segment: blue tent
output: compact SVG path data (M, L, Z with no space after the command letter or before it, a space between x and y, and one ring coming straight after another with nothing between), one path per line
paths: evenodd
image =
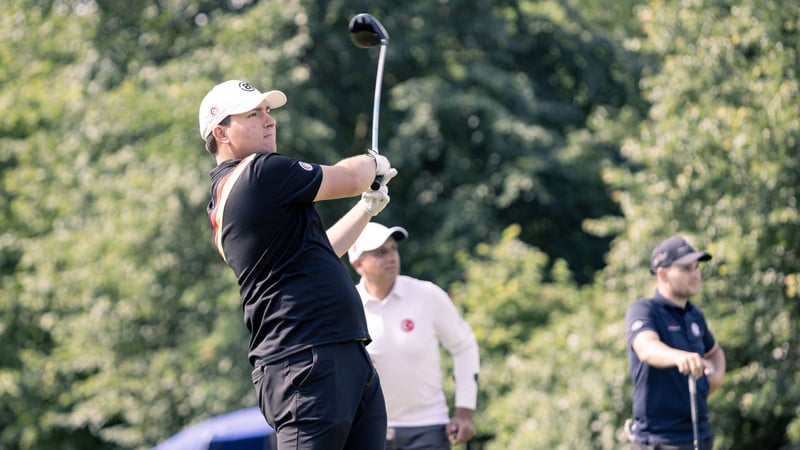
M266 422L258 407L252 407L213 417L190 426L156 446L152 450L273 450L277 448L275 441L275 432Z

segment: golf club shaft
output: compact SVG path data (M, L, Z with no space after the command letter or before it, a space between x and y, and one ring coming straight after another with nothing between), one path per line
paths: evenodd
M373 111L372 124L372 139L371 148L377 152L378 152L378 135L379 121L380 107L381 93L383 77L385 56L387 47L386 44L381 44L378 62L375 86Z
M688 382L690 399L690 403L691 415L693 431L693 446L694 450L699 450L698 433L697 415L696 394L696 382L693 376L690 373L688 377Z
M379 126L380 104L383 77L385 56L387 47L385 43L381 43L376 78L374 97L372 124L372 136L371 149L378 153L378 132ZM372 190L378 190L382 181L381 177L377 177L370 186Z
M381 93L383 78L385 56L389 38L388 34L382 24L374 17L367 13L362 13L351 18L348 27L351 33L351 39L356 46L363 48L373 47L380 44L380 49L375 86L372 122L372 139L370 153L379 154L378 135ZM379 190L383 181L381 177L376 177L370 187L373 190Z

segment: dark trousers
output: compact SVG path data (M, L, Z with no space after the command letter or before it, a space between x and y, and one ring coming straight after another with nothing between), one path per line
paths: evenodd
M385 450L450 450L451 446L446 431L446 424L441 425L414 427L391 427L387 430Z
M269 425L277 431L278 450L373 450L383 448L385 441L387 420L384 399L377 374L362 342L355 341L314 347L289 356L279 361L257 367L253 372L253 381L259 400L259 405Z
M694 450L694 446L693 443L677 444L644 444L636 442L631 442L631 450ZM713 450L713 438L698 441L698 450Z

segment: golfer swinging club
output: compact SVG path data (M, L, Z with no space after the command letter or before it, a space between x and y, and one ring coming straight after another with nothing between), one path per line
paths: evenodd
M726 359L722 349L715 340L700 309L690 302L689 298L698 293L701 280L698 262L711 260L711 254L695 251L683 237L673 236L658 244L651 254L651 272L656 278L656 292L652 298L639 300L630 305L625 317L630 371L633 383L633 419L626 428L630 435L631 450L712 450L713 440L707 407L707 396L721 386L726 368ZM687 376L697 380L695 384L687 383Z
M387 421L385 404L379 380L364 346L370 339L360 298L340 257L349 249L369 221L390 202L386 184L397 173L386 158L375 153L346 158L331 166L304 162L277 153L276 122L271 111L286 104L286 96L281 91L260 92L249 83L231 79L212 88L201 103L199 113L200 134L218 165L211 172L211 199L208 209L217 249L238 278L245 322L250 333L249 360L254 367L253 379L261 411L277 433L278 449L375 450L384 446ZM362 199L333 226L325 230L313 203L360 195ZM369 187L377 177L384 183L374 192Z

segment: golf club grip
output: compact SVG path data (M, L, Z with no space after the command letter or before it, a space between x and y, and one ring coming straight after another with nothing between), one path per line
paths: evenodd
M371 183L370 188L372 191L376 191L380 189L382 183L384 178L382 175L376 175L374 181ZM369 149L368 148L367 153L373 156L379 155L379 151L378 151L377 147L373 147ZM377 166L377 161L376 164Z

